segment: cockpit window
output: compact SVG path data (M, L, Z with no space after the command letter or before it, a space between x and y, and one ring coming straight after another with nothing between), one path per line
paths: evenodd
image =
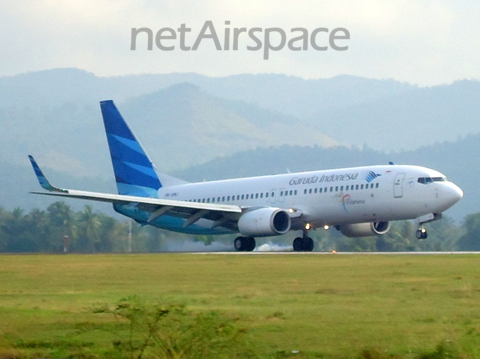
M420 177L419 179L418 177L418 182L422 184L428 184L434 182L443 182L447 180L446 177Z

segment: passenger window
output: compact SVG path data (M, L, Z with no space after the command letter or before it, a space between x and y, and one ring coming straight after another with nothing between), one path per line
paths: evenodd
M338 192L339 187L337 185L335 188L336 193L337 192Z
M297 190L295 190L294 193L294 195L297 195Z
M317 193L317 188L315 188L314 191L314 193Z
M260 193L260 198L263 198L263 193ZM267 194L267 196L268 196L268 195Z
M241 199L244 200L245 195L241 195Z
M376 183L376 188L379 188L379 183Z
M247 193L246 197L247 201L249 199L249 195Z
M330 187L330 192L333 192L333 187Z
M345 187L341 186L340 189L340 191L343 191L343 188Z

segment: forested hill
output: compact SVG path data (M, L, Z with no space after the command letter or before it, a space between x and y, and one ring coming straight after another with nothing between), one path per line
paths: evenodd
M12 164L22 164L27 153L35 154L38 160L48 167L79 176L105 176L103 169L110 164L98 102L107 99L114 100L156 164L166 171L178 170L237 152L256 148L285 145L296 146L366 145L371 148L390 151L410 150L446 140L453 141L458 137L480 132L480 81L466 80L440 86L422 88L392 80L376 80L344 75L332 78L308 80L296 77L276 74L248 74L216 78L190 73L176 74L151 74L116 77L102 77L77 69L56 69L0 78L0 161Z

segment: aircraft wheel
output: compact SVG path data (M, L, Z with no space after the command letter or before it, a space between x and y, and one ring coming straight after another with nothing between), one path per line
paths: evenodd
M303 250L307 252L309 252L313 251L314 245L313 239L309 237L307 237L303 239Z
M418 229L416 232L416 238L420 240L421 239L427 239L428 235L427 231L426 230L426 229L421 228L423 229Z
M293 242L293 247L294 251L300 252L298 251L303 251L303 238L299 237L297 237Z
M256 243L254 238L252 237L246 237L245 240L245 251L253 251L255 249Z
M245 238L243 237L237 237L234 242L234 248L238 251L245 251Z

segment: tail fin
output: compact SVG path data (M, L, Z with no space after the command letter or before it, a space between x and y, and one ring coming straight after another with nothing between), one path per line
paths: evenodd
M118 192L120 195L129 195L158 198L158 190L162 185L152 163L123 118L116 107L113 101L109 100L100 102L101 109L113 166Z

